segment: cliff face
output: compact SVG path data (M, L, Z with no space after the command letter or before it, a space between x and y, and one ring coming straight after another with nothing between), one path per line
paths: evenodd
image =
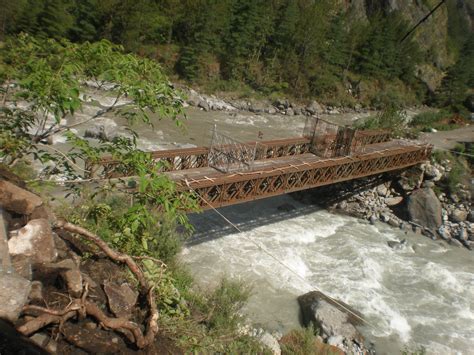
M463 35L467 32L474 30L474 0L446 0L444 4L429 18L419 26L412 35L414 40L418 43L425 54L428 64L421 65L418 69L418 75L428 86L432 90L436 89L442 79L445 69L455 62L457 54L456 46L457 36ZM341 0L340 4L342 9L349 12L352 18L366 21L379 12L388 13L397 11L413 26L441 1L439 0Z

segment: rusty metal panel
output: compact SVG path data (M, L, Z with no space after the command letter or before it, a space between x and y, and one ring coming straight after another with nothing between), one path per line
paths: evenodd
M355 157L344 157L332 159L326 159L309 164L251 172L240 174L225 174L221 176L196 180L192 179L185 184L181 181L181 188L186 189L188 185L214 207L219 207L315 187L405 168L422 162L429 158L432 147L428 145L407 145L365 154ZM201 207L205 209L209 207L204 201L200 200Z

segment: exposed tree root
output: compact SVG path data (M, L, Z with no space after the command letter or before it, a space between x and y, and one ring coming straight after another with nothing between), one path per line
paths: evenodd
M158 319L159 315L156 304L155 295L153 288L149 286L148 282L143 272L131 256L116 251L109 247L100 237L81 227L64 221L58 221L54 228L63 230L80 235L100 248L108 257L117 262L125 263L130 270L135 276L139 282L141 293L146 295L149 311L149 316L145 333L141 330L140 326L136 323L124 318L118 318L108 317L95 303L87 301L88 290L88 286L86 282L81 298L73 299L69 305L61 310L54 310L42 307L30 305L24 306L23 312L35 315L40 314L40 315L19 327L17 330L26 335L30 335L42 328L51 324L61 324L71 318L78 316L84 317L90 316L97 320L103 327L117 331L125 335L129 341L135 343L139 349L145 348L153 342L158 331ZM157 260L163 268L165 265L161 261Z

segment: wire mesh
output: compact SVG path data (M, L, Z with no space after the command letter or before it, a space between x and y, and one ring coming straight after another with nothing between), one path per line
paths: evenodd
M256 155L256 145L250 145L239 141L222 133L218 132L216 127L214 126L208 158L209 164L212 167L220 171L225 172L249 170L251 167Z

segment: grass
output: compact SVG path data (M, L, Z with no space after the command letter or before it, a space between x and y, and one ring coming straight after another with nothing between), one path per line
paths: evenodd
M439 111L433 111L425 112L418 114L410 121L408 126L414 131L421 132L428 132L434 129L438 131L445 131L454 129L458 128L464 124L465 120L460 116L454 114L444 110Z
M433 162L442 163L445 161L448 161L451 168L446 178L442 180L440 185L444 192L451 193L455 193L459 190L457 185L461 184L468 185L471 172L470 163L463 156L454 154L448 151L435 150L432 155ZM455 152L460 150L465 151L465 145L459 145L455 147ZM468 154L471 154L472 146L473 145L469 145L470 149Z
M344 354L344 352L337 348L323 343L318 339L317 335L312 327L303 329L291 331L280 340L282 355L337 355Z

